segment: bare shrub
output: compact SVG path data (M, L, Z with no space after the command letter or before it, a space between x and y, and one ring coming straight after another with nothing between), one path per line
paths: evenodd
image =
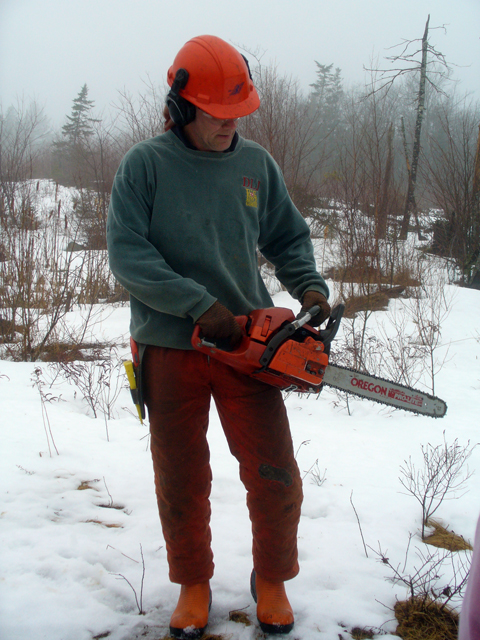
M139 615L145 615L145 611L143 609L143 594L145 575L146 569L144 556L142 546L140 543L140 550L142 569L142 574L141 576L139 593L137 595L137 591L130 581L122 574L112 574L118 578L124 580L129 586L132 589L134 596Z
M114 418L114 405L124 385L124 380L121 360L118 355L116 348L111 348L108 356L97 353L95 359L89 361L63 362L50 364L52 382L60 376L79 390L83 399L91 411L94 418L98 418L101 413L109 420Z
M461 602L467 581L471 562L471 553L463 554L442 549L432 549L423 550L417 547L415 551L415 560L411 561L411 541L414 536L410 535L403 562L393 563L388 556L388 552L382 550L380 546L376 549L372 549L377 556L380 562L388 567L392 574L386 579L394 584L405 586L407 595L407 601L414 601L425 610L435 612L448 611L452 607L458 606Z
M438 351L441 346L441 328L443 323L448 316L452 305L453 296L446 287L446 283L441 273L436 273L434 278L428 284L424 283L419 289L418 295L409 299L407 307L408 312L416 328L417 333L416 344L423 353L430 382L431 393L435 395L435 383L436 375L442 368L448 356L448 348L442 357L438 357Z
M146 78L144 91L135 96L126 90L120 91L117 104L114 105L118 115L121 131L116 135L120 141L124 137L124 147L125 151L136 143L163 133L164 118L163 114L166 90L155 85L150 78Z
M106 251L78 251L79 230L67 201L62 203L55 189L55 206L46 205L54 190L51 183L42 183L49 188L43 193L38 193L38 183L30 181L17 185L17 198L8 204L8 212L12 206L19 221L18 207L27 202L32 215L36 222L33 228L30 224L10 224L11 215L0 217L0 236L5 250L3 258L0 262L0 307L2 311L0 319L0 342L4 344L2 354L15 360L35 361L43 358L53 345L69 342L66 337L70 332L66 323L67 314L77 305L92 306L102 300L110 299L115 288L114 280L109 270ZM92 309L83 315L85 325L79 333L84 335L93 317Z
M465 491L467 481L473 474L465 465L477 445L471 445L469 440L466 445L460 445L457 438L451 444L447 443L444 431L444 443L436 446L431 444L421 445L423 467L418 469L410 456L400 468L400 482L407 492L419 502L422 510L422 520L421 537L425 539L425 530L433 516L437 511L445 499L459 498Z
M50 457L52 457L52 447L54 448L57 455L59 455L59 452L56 446L52 431L47 409L47 403L55 402L60 400L60 396L57 397L45 390L46 383L43 378L43 370L38 366L34 371L31 378L34 387L36 387L39 392L42 410L42 418Z

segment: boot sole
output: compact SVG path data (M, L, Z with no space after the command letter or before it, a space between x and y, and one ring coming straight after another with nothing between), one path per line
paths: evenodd
M195 628L188 632L186 629L172 627L170 626L169 630L170 636L179 640L197 640L203 636L206 630L206 626L202 628Z
M178 628L170 626L169 629L170 636L179 640L197 640L203 636L208 625L208 623L204 627L200 627L191 629L188 626L186 629L182 628ZM212 605L212 592L210 588L209 613Z
M274 635L277 634L286 634L290 632L294 627L294 623L286 625L280 625L282 624L275 625L264 623L257 618L261 629L265 633ZM250 581L250 586L251 594L256 604L257 602L256 583L256 575L255 570L252 570Z

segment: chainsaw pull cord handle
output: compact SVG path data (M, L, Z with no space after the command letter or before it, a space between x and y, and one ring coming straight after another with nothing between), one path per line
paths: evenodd
M301 327L309 322L309 320L319 313L320 307L316 305L306 312L302 312L294 321L287 324L282 328L278 332L270 341L260 359L260 363L264 368L268 366L278 347L297 331Z

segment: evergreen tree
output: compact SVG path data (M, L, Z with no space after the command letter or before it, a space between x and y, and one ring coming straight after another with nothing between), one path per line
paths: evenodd
M71 115L67 116L67 122L62 128L62 135L60 139L54 142L54 178L64 184L81 186L89 183L91 170L90 164L93 141L94 125L102 121L92 117L92 110L94 106L94 101L88 99L88 86L84 84L78 95L73 101Z
M310 108L316 119L317 125L314 136L320 153L315 160L320 163L323 176L334 171L335 157L339 151L336 142L336 138L341 128L344 96L340 68L334 68L333 63L326 65L315 60L317 80L309 86L313 89L309 95ZM320 176L318 180L324 180Z
M343 91L341 75L341 69L337 67L333 72L333 63L329 65L323 65L316 61L317 68L316 72L317 76L317 81L310 85L313 90L310 96L320 110L321 116L326 124L331 121L329 128L333 129L338 121L338 111L343 95Z
M71 115L67 117L68 122L62 128L62 134L66 139L67 145L74 146L84 143L94 132L92 125L100 121L90 116L95 101L88 100L88 86L84 84L78 95L73 101L73 105Z

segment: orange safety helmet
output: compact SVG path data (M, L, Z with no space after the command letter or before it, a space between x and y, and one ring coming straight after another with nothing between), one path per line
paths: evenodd
M215 118L226 119L242 117L250 114L259 108L260 101L252 80L246 59L232 46L216 36L205 35L192 38L181 48L167 74L167 82L171 88L174 83L177 73L181 69L186 69L188 80L180 85L178 95Z

